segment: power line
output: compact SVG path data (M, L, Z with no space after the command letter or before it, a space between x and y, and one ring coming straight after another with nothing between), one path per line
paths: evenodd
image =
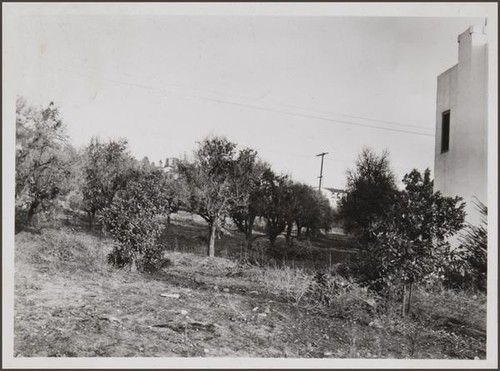
M306 110L314 112L331 114L335 115L364 120L400 126L415 128L425 130L433 130L433 128L416 125L402 123L393 121L389 121L364 117L339 113L327 110L322 110L312 109L304 107L294 106L274 101L277 104L288 107L302 110Z
M304 107L293 105L288 104L274 100L271 100L272 103L286 107L302 110L318 113L323 113L330 114L369 121L383 123L393 125L413 128L425 130L434 130L430 127L425 127L420 125L416 125L408 124L392 121L368 118L369 117L358 116L335 112L328 110L321 110ZM202 91L208 92L212 94L221 95L228 97L239 99L252 99L247 96L232 93L231 95L214 90L205 88L195 87L190 87L180 83L170 82L169 81L168 85L173 85L180 89L188 89L198 91ZM120 75L135 78L139 76L121 72ZM95 71L97 69L92 69Z
M374 125L370 125L351 121L341 120L337 120L324 117L304 114L282 110L257 106L253 105L235 102L219 99L190 94L185 95L192 98L194 98L224 104L236 106L258 110L283 114L299 117L325 121L346 125L356 126L388 131L404 133L430 137L434 137L434 135L419 132L400 129L383 127ZM111 79L99 76L101 80L150 90L155 91L159 91L168 94L173 94L165 89L154 87L149 85L127 82L119 80ZM74 71L65 70L65 72L74 73L86 77L92 78L92 76L86 76L78 72Z
M290 112L276 109L262 107L240 103L233 102L212 98L202 97L198 97L198 98L210 101L243 107L272 112L285 114L299 117L315 119L343 124L370 128L374 129L405 133L419 135L423 136L434 137L434 134L429 134L399 129L390 128L386 128L378 126L365 124L342 120L338 120L322 117Z

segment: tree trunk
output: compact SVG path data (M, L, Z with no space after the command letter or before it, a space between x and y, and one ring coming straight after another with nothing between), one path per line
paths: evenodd
M411 307L412 291L412 284L410 281L409 288L408 301L407 305L407 309L406 313L409 314L410 314Z
M275 240L276 242L277 235L273 234L275 233L270 233L269 236L269 238L271 246L274 246L275 244Z
M293 225L292 224L288 224L287 226L285 238L288 245L291 245L291 239L292 229Z
M30 207L28 211L27 218L27 225L30 226L31 226L34 213L32 209L32 207Z
M406 316L406 310L407 302L406 304L407 296L406 294L407 290L407 286L405 283L403 286L403 292L402 309L402 317L405 318Z
M245 232L246 244L246 248L249 249L252 247L253 240L252 235L252 233L251 232L247 232L246 234Z
M252 246L253 241L252 237L253 231L253 226L255 218L250 217L248 221L247 222L245 230L246 244L247 249L250 249Z
M171 217L170 212L167 216L167 225L170 225L171 223Z
M136 272L137 270L137 259L135 254L132 254L131 259L130 272Z
M216 223L214 222L210 224L210 230L208 250L208 256L210 257L214 257L215 255L215 245L216 227Z
M33 221L33 217L37 208L39 203L34 201L30 205L27 216L27 225L30 226L31 226Z
M92 232L94 223L95 215L95 211L91 211L93 212L87 212L88 216L88 220L89 226L88 224L89 230L90 232L91 230Z
M296 224L297 230L297 237L300 237L301 235L302 229L302 225L301 227L298 223Z

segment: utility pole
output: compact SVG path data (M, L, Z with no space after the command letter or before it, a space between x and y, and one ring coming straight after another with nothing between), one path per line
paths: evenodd
M323 164L324 156L329 153L328 152L324 152L317 155L316 155L317 157L321 156L321 167L319 179L319 190L321 190L322 181L323 175L322 176L323 170Z

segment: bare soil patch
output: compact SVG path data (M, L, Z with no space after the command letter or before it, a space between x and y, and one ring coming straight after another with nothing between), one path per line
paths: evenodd
M16 236L15 311L15 356L20 357L130 357L135 356L158 357L251 357L338 358L351 357L374 358L484 358L485 330L464 320L443 322L443 327L473 328L449 337L448 343L437 332L427 332L411 337L406 332L337 317L328 311L294 302L289 298L274 291L256 276L256 271L224 258L208 258L185 252L166 251L166 255L172 262L171 266L155 274L141 274L112 268L106 264L106 254L112 249L112 243L104 238L67 230L48 230L38 234L22 232ZM173 294L170 298L160 294Z

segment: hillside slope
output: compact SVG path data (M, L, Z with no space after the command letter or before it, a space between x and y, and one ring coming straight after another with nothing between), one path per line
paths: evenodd
M277 357L436 358L485 358L484 302L448 295L448 299L461 305L453 316L443 313L439 328L405 327L396 318L370 311L363 312L355 291L337 302L346 304L342 309L318 305L305 299L313 278L299 269L244 266L223 258L210 259L187 253L165 252L172 265L153 275L141 274L113 268L106 264L106 254L112 249L112 242L100 236L64 229L60 230L46 229L40 233L22 232L16 235L15 298L15 355L19 357L122 357L135 356L158 357ZM439 314L428 306L434 301L443 300L443 296L424 301L434 322Z

